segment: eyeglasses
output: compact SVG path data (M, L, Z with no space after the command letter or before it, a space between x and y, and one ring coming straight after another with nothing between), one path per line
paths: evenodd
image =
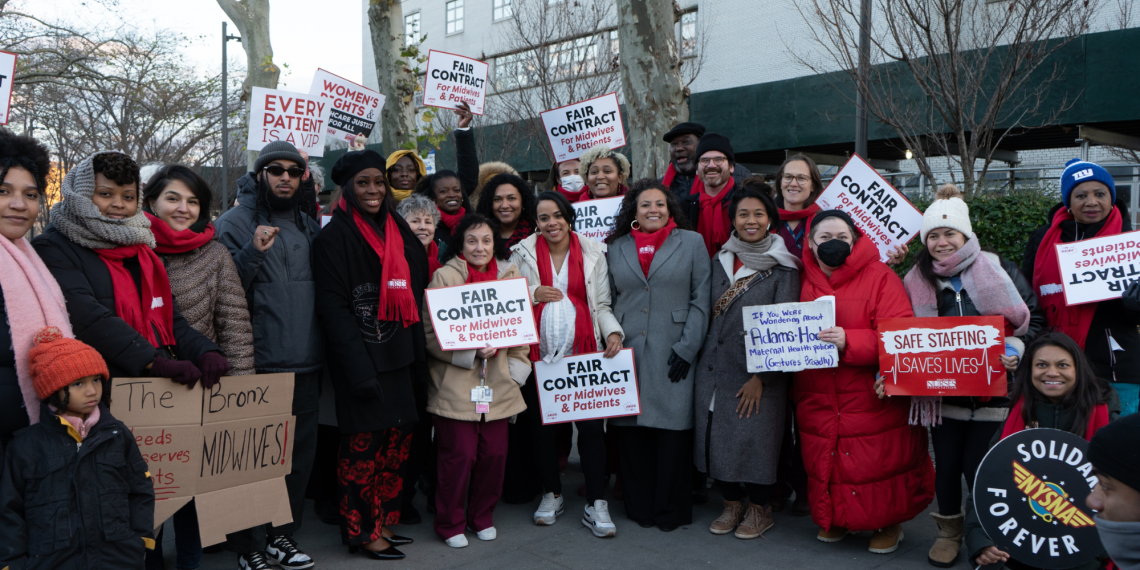
M810 177L806 175L795 176L788 174L784 174L782 177L782 181L785 183L790 183L794 181L801 185L806 185L810 181Z
M281 176L287 172L293 178L299 178L304 174L305 170L297 166L291 167L287 169L278 165L270 165L263 168L265 171L274 176Z
M723 165L727 163L727 157L706 157L699 160L699 164L703 166L708 166L709 164L713 164L719 166Z

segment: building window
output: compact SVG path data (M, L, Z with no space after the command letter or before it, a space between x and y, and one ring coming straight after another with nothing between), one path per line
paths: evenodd
M458 33L463 31L463 0L453 0L446 3L446 34Z
M536 52L532 50L498 57L494 59L495 86L497 90L503 91L530 86L538 81L537 73L534 67Z
M549 59L551 67L555 72L555 77L559 79L592 73L597 70L598 54L597 36L588 36L568 41L562 42L548 46Z
M405 31L406 45L417 44L422 40L420 21L421 14L419 12L405 16Z
M512 0L493 0L493 21L499 21L513 17Z
M693 57L697 55L697 11L682 14L680 25L680 43L682 57Z
M619 32L616 30L614 30L609 32L610 49L612 57L617 58L620 54L620 49Z

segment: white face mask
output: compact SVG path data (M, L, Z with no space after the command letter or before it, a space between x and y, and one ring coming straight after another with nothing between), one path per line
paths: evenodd
M568 192L579 192L584 186L584 182L581 176L577 175L569 175L560 179L562 189Z

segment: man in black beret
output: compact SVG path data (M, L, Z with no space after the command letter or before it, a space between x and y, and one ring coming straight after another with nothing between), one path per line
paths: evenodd
M670 165L661 181L664 186L672 191L679 202L691 194L693 184L696 180L697 166L697 146L707 130L703 125L693 122L682 122L675 126L663 136L664 142L669 143ZM738 185L752 173L739 164L732 176Z
M1140 570L1140 414L1133 414L1117 420L1098 430L1089 444L1088 456L1099 482L1086 499L1087 506L1097 512L1095 523L1103 546L1117 567L1123 570Z

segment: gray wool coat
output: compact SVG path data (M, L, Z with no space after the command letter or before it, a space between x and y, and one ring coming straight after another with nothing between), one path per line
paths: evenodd
M735 395L753 375L747 371L743 307L800 301L799 271L783 266L777 266L753 280L711 324L696 366L694 410L696 428L694 435L694 461L698 469L721 481L774 484L784 429L787 396L792 378L792 373L760 373L764 385L759 411L741 419L735 410L739 400ZM734 284L718 256L712 260L711 307ZM710 402L714 408L710 421Z
M609 247L609 266L613 313L625 332L624 347L633 348L641 407L641 415L609 419L610 425L648 427L673 430L685 430L693 428L693 366L682 381L673 384L668 377L668 360L674 351L683 359L695 365L709 322L709 302L710 261L701 236L695 232L674 229L655 254L647 278L641 267L633 237L628 235L620 237Z

